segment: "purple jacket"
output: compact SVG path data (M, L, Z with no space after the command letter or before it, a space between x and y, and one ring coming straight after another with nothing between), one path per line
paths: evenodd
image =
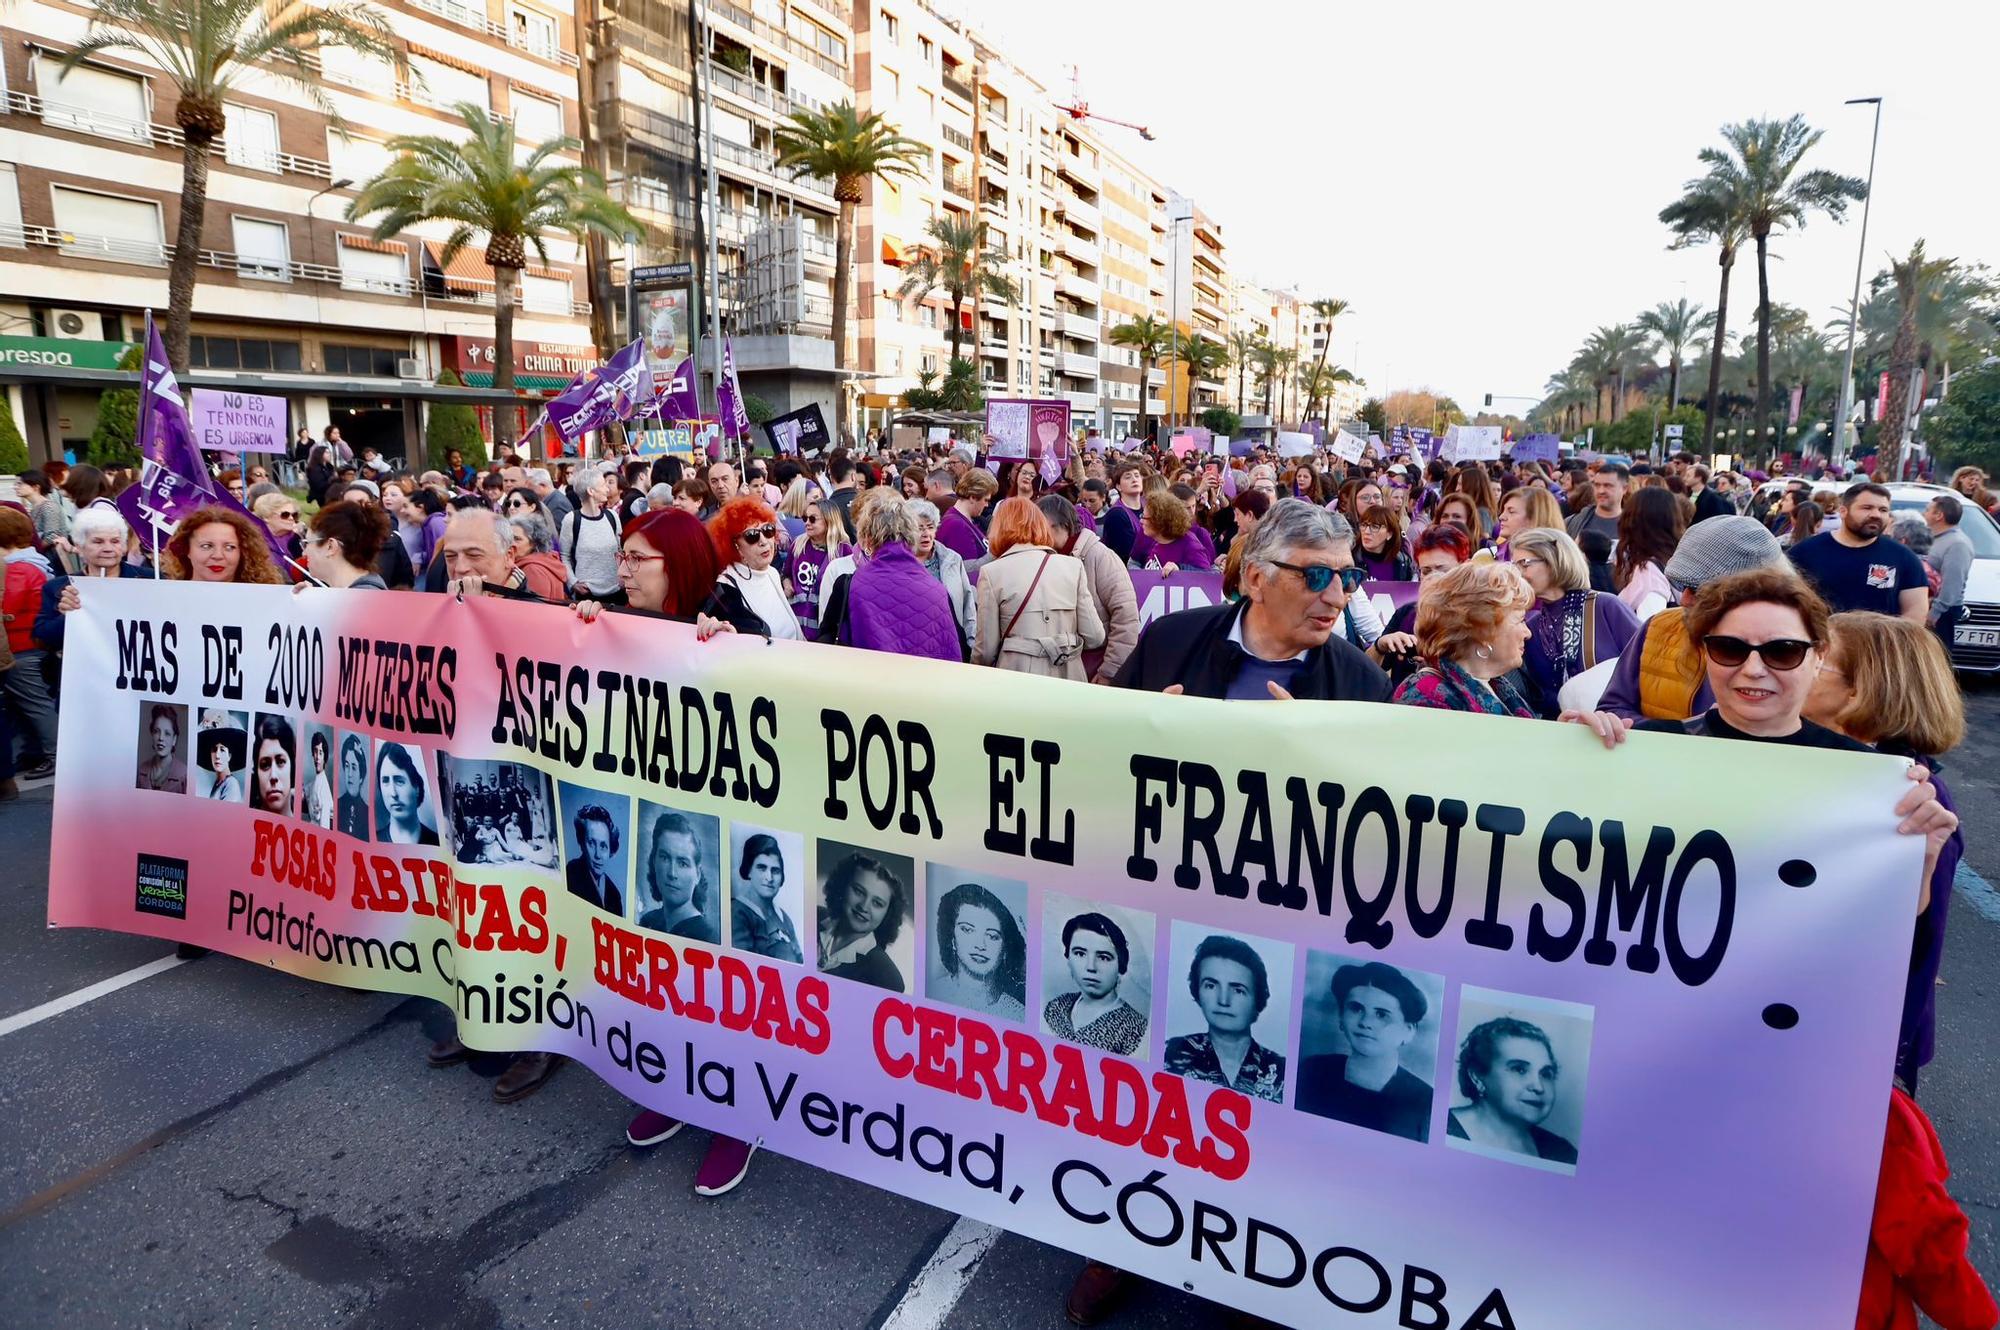
M1204 540L1205 534L1199 527L1191 529L1175 541L1161 544L1141 532L1132 548L1128 561L1135 567L1143 568L1172 563L1181 569L1205 571L1212 568L1214 560L1213 544Z
M1913 1093L1916 1089L1919 1070L1933 1058L1934 1045L1936 981L1940 966L1955 875L1963 857L1964 843L1962 827L1943 847L1932 878L1930 903L1916 923L1900 1028L1895 1071ZM1940 804L1954 812L1958 811L1949 789L1937 773L1936 759L1918 758L1933 770L1932 779Z
M889 542L880 547L849 579L845 642L860 648L955 662L962 661L959 632L948 594L903 542Z
M985 558L988 552L987 540L974 523L954 504L945 511L940 519L937 540L969 563Z

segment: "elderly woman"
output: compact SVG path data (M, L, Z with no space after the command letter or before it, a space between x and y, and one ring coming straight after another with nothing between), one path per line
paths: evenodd
M853 851L834 867L826 882L818 922L818 966L825 973L899 993L906 991L905 979L888 953L910 912L910 888L895 871L871 855Z
M976 631L976 597L962 558L936 540L941 518L940 510L929 500L920 497L906 500L908 510L916 525L917 538L912 551L929 575L946 589L963 642L970 644Z
M1590 589L1588 566L1577 543L1562 530L1538 527L1521 530L1511 541L1512 566L1521 572L1537 598L1527 617L1530 639L1526 654L1526 670L1545 716L1552 719L1561 708L1554 704L1563 686L1573 677L1620 655L1638 631L1638 618L1618 598Z
M1808 720L1885 753L1911 758L1930 770L1939 803L1955 812L1955 802L1939 776L1940 756L1956 748L1965 735L1965 703L1944 647L1934 634L1909 619L1869 612L1847 612L1830 617L1828 652L1810 686L1802 715ZM1955 874L1964 849L1962 832L1954 832L1941 849L1929 879L1929 899L1919 914L1911 954L1895 1068L1897 1078L1914 1094L1921 1068L1931 1060L1934 1048L1935 992Z
M510 517L513 561L524 578L526 589L542 600L561 605L567 600L568 570L555 549L555 530L546 510L523 509Z
M71 526L71 540L82 562L82 572L50 578L43 586L39 611L34 620L33 637L46 649L60 649L64 641L64 615L81 607L80 582L94 578L153 578L153 569L126 559L130 531L120 512L106 506L94 506L77 512Z
M1523 575L1511 565L1494 561L1470 562L1446 573L1420 596L1416 625L1417 649L1425 664L1396 688L1392 701L1402 704L1457 711L1531 718L1536 714L1505 676L1521 665L1529 634L1524 618L1535 597Z
M1107 635L1083 565L1077 558L1055 552L1055 533L1037 506L1026 500L1007 499L994 514L991 536L994 558L982 571L978 587L978 627L972 655L974 662L1037 675L1082 681L1086 677L1080 653L1103 645ZM1185 517L1185 506L1167 496ZM1147 501L1149 515L1158 498Z
M949 594L915 556L920 533L908 503L887 486L867 489L854 505L858 551L848 572L832 570L821 617L821 640L873 650L955 662L963 661L962 628Z
M301 522L298 502L282 491L272 488L257 496L251 504L251 511L285 548L292 559L297 560L301 557Z
M988 552L987 539L980 525L980 519L998 491L998 482L992 474L981 469L968 469L959 477L956 487L956 500L940 521L938 540L971 564L985 558Z
M728 500L708 522L708 528L725 567L715 586L715 598L726 610L720 617L740 625L755 621L756 626L740 630L757 632L774 639L803 640L803 635L775 566L780 531L774 511L760 499L742 496Z
M390 520L383 511L363 502L341 501L327 505L314 515L305 542L305 565L316 580L335 589L383 590L388 588L374 568L383 543L390 538Z
M934 954L943 975L929 981L926 997L1018 1023L1025 1020L1026 942L1014 912L985 885L962 882L947 891L937 905Z
M165 578L203 583L261 584L280 585L288 580L273 563L268 543L252 522L240 512L220 507L202 507L181 520L160 554Z
M573 482L574 508L558 530L559 547L580 596L588 595L600 601L614 602L620 593L617 558L621 543L621 525L617 514L610 506L619 494L615 467L593 466L581 470Z
M1171 573L1183 568L1207 570L1214 566L1213 549L1204 531L1193 525L1192 510L1186 502L1167 489L1148 495L1141 521L1141 533L1128 557L1132 567Z
M1127 568L1094 531L1083 529L1080 510L1060 494L1046 495L1037 503L1055 535L1057 551L1078 559L1084 566L1087 582L1106 633L1103 648L1086 650L1082 658L1086 673L1092 683L1112 684L1137 641L1140 625L1138 602Z
M1404 547L1401 520L1388 505L1378 503L1364 510L1356 527L1354 560L1371 581L1416 581L1416 568L1412 556Z
M1572 1166L1578 1160L1575 1144L1541 1126L1555 1107L1559 1092L1560 1067L1547 1033L1537 1025L1512 1017L1499 1017L1479 1024L1462 1041L1457 1077L1459 1093L1469 1102L1447 1114L1447 1135L1456 1139Z

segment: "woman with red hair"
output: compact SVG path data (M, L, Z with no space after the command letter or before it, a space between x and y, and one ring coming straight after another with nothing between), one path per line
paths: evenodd
M286 584L289 580L276 566L263 533L242 512L211 505L197 510L181 520L161 552L162 574L166 579L208 583Z
M741 495L726 502L708 522L708 529L723 568L715 586L715 600L722 608L721 617L738 626L739 631L756 632L774 639L804 640L804 635L793 611L775 562L781 530L775 512L760 499Z
M677 507L648 510L625 528L616 557L617 572L625 604L607 606L586 597L575 605L577 615L588 623L605 610L657 615L681 622L693 622L704 639L721 631L761 631L761 627L733 624L714 614L719 607L714 592L721 566L710 535L696 518Z
M1029 674L1083 681L1086 677L1080 653L1103 646L1107 634L1080 559L1055 552L1055 533L1039 508L1027 499L1014 497L1003 500L996 511L990 534L994 559L982 569L977 592L977 626L973 661Z

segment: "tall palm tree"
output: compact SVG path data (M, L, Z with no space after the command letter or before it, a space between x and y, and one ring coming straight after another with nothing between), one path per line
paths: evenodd
M1843 218L1848 204L1863 199L1867 188L1864 180L1820 169L1801 170L1803 157L1823 136L1797 114L1783 120L1751 120L1722 128L1725 147L1702 148L1699 156L1726 191L1740 201L1742 223L1756 250L1759 291L1757 352L1756 437L1759 442L1770 441L1770 302L1768 276L1768 245L1773 232L1803 226L1813 212L1823 212L1836 221Z
M1232 361L1238 372L1237 412L1239 416L1246 413L1245 408L1246 401L1245 392L1246 377L1261 340L1257 335L1248 331L1239 330L1230 334L1228 341Z
M429 220L449 223L452 228L439 258L447 265L478 236L485 236L485 257L493 272L495 302L494 387L505 392L513 389L513 327L518 281L531 249L547 265L546 233L563 232L581 244L590 232L618 238L639 228L632 216L607 194L597 173L555 159L581 150L575 138L550 139L527 151L518 144L514 122L467 101L454 107L467 132L463 140L436 135L406 135L391 139L386 148L396 157L378 176L364 184L346 211L350 221L376 215L371 231L378 241ZM495 411L496 444L513 442L513 412Z
M1662 302L1637 317L1637 327L1657 337L1668 355L1670 376L1669 411L1678 406L1680 380L1684 355L1688 347L1714 326L1715 315L1683 297L1672 303Z
M1572 368L1586 372L1599 398L1607 387L1611 390L1610 420L1614 423L1618 418L1625 394L1625 385L1628 372L1645 362L1648 354L1646 335L1633 325L1618 324L1600 327L1589 337L1572 362ZM1593 399L1593 417L1598 403Z
M1142 373L1139 401L1138 433L1141 438L1150 438L1150 424L1147 404L1150 392L1147 374L1161 360L1166 357L1175 340L1175 331L1172 323L1146 315L1129 320L1113 329L1108 339L1112 344L1134 350ZM1171 396L1169 392L1168 404L1171 411Z
M1924 239L1918 239L1905 259L1891 259L1890 276L1896 294L1898 319L1889 356L1887 404L1880 425L1878 455L1883 459L1881 465L1892 478L1900 477L1905 428L1910 411L1910 391L1918 360L1918 329L1920 310L1932 289L1941 284L1955 266L1953 260L1927 257Z
M1364 382L1343 366L1318 363L1299 371L1300 390L1307 402L1306 417L1311 418L1313 403L1329 402L1341 384L1360 384ZM1328 419L1328 426L1338 423Z
M1190 421L1198 417L1196 392L1198 380L1213 377L1226 369L1229 363L1229 350L1224 344L1197 333L1177 337L1173 357L1186 367L1188 380L1187 395L1187 416Z
M1713 174L1686 182L1683 195L1661 211L1658 219L1675 233L1669 249L1680 249L1711 242L1718 244L1719 291L1712 332L1705 406L1704 449L1714 451L1716 423L1722 391L1722 376L1727 350L1726 338L1730 279L1736 257L1747 234L1744 202L1733 179Z
M929 145L902 136L877 113L860 116L851 102L844 101L823 109L794 111L775 131L776 166L802 174L831 177L840 212L837 226L832 331L836 369L844 369L855 212L864 197L864 184L871 179L913 173L931 157Z
M1569 433L1577 427L1586 404L1594 407L1598 389L1585 371L1573 367L1549 378L1546 386L1548 393L1533 415L1544 424L1554 424L1561 432Z
M960 360L963 331L963 306L968 297L989 296L1011 305L1021 299L1016 284L1000 271L1010 261L1004 251L986 246L986 223L944 215L932 218L925 227L932 244L921 249L909 266L897 293L904 299L922 300L941 287L951 300L950 351L951 361Z
M1261 339L1252 352L1259 385L1263 392L1263 414L1269 419L1273 414L1273 394L1282 366L1284 353L1275 344Z
M320 49L343 47L401 63L384 14L355 0L130 0L91 0L90 29L59 66L65 77L90 56L108 50L132 51L158 67L176 95L174 122L182 134L182 178L174 252L170 263L166 349L175 369L186 370L196 268L202 251L210 156L226 130L225 101L263 73L272 72L304 94L319 111L334 113L315 58Z
M1273 353L1273 370L1282 394L1279 406L1280 415L1288 421L1291 417L1291 396L1293 385L1293 374L1299 362L1299 355L1295 347L1278 347Z
M1310 308L1326 322L1326 335L1314 368L1315 372L1310 378L1313 383L1318 381L1317 370L1325 367L1331 349L1333 324L1339 316L1349 311L1351 307L1347 300L1339 298L1322 298L1311 301ZM1310 418L1316 399L1308 393L1304 415Z

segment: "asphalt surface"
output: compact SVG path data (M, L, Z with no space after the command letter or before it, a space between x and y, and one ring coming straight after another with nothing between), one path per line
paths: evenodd
M310 984L217 955L175 968L0 1039L0 1280L7 1324L27 1326L566 1327L652 1325L882 1327L952 1227L956 1216L772 1155L760 1155L744 1187L711 1201L689 1190L707 1136L693 1129L649 1153L624 1146L625 1102L589 1073L571 1066L533 1098L502 1108L488 1098L500 1060L432 1072L421 1055L444 1021L437 1005ZM1973 1261L2000 1288L2000 899L1986 883L2000 882L2000 686L1973 685L1971 737L1946 768L1967 826L1971 879L1956 894L1939 996L1938 1056L1920 1087L1956 1170L1952 1190L1971 1218ZM157 940L44 927L50 795L46 786L0 808L0 1020L172 952ZM1002 1235L938 1325L957 1330L1056 1327L1077 1257L1020 1238ZM1118 1324L1174 1330L1229 1324L1226 1311L1171 1289L1137 1289Z

